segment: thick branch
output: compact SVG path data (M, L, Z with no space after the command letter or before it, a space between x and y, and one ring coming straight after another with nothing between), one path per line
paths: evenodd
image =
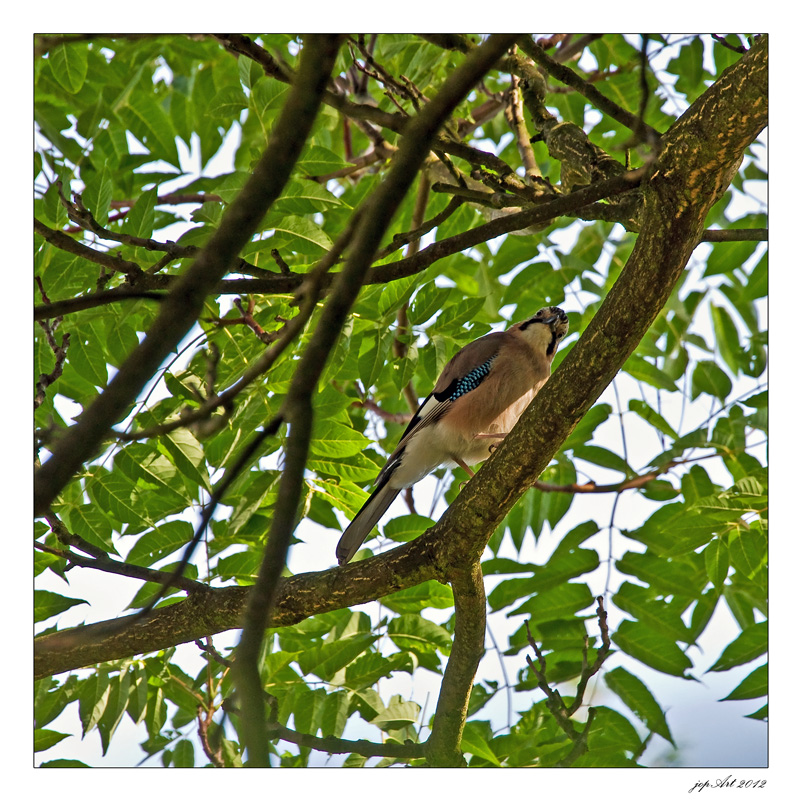
M459 766L464 763L459 746L464 725L466 721L469 700L475 673L483 655L486 626L486 602L482 573L479 562L464 570L453 570L451 580L455 605L455 628L453 644L441 686L432 732L426 744L426 753L430 766Z

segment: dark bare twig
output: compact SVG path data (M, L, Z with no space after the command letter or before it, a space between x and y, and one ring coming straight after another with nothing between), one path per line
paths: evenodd
M74 202L70 204L61 193L62 203L66 206L70 218L78 224L80 228L88 231L101 238L133 247L139 247L150 251L166 253L173 260L181 258L195 258L201 253L202 249L194 245L180 245L173 241L160 242L151 238L141 237L121 232L113 231L101 225L97 221L91 211L85 207L79 194L74 194ZM236 263L235 271L256 277L269 276L271 272L251 264L243 259L239 258ZM145 272L153 274L170 262L162 260ZM54 241L55 246L60 246Z
M598 621L600 629L602 646L596 652L593 663L589 664L588 657L589 643L588 636L584 639L583 662L575 699L568 707L557 689L552 688L548 683L546 671L546 659L531 633L528 621L525 622L528 641L536 657L536 664L530 656L526 656L527 663L539 686L545 695L545 702L555 721L571 741L576 745L568 757L570 763L585 751L588 732L592 719L591 713L583 731L578 732L570 719L582 705L589 679L597 673L610 652L610 642L607 623L607 614L605 610L602 596L598 596Z
M571 36L571 34L554 34L549 37L536 40L538 45L544 50L549 49L563 42L567 42Z
M211 738L211 726L213 719L213 709L206 709L199 704L197 710L198 735L204 752L209 760L215 767L220 768L225 766L221 748L217 746L212 745Z
M735 52L739 54L744 54L747 52L747 48L742 45L733 45L727 41L726 37L718 34L711 34L712 38L724 47Z
M206 654L212 659L223 666L229 669L233 667L233 661L221 655L211 642L210 636L205 644L200 640L195 640L195 644L202 652Z
M555 53L555 60L560 63L564 63L580 55L585 48L594 41L602 38L603 34L587 34L574 38L570 35L564 40Z
M135 300L142 299L163 300L167 293L150 290L142 290L125 286L121 286L113 289L36 306L34 310L34 320L38 321L105 305L124 300Z
M167 584L188 592L207 591L208 586L183 576L175 580L172 573L152 569L117 561L104 554L91 557L81 556L68 550L61 550L35 541L34 547L39 550L62 558L71 565L87 568L153 583L165 585Z
M511 87L508 93L506 103L506 118L515 138L526 176L536 176L541 177L541 173L537 165L530 138L524 119L522 98L519 89L519 80L517 76L512 74L511 79Z
M597 88L587 82L571 69L551 58L530 36L520 40L519 47L552 77L577 90L599 110L616 120L635 133L640 124L639 118L602 94ZM648 141L657 142L660 138L660 134L650 126L641 121L642 130Z
M78 566L94 569L150 582L163 584L174 578L171 573L117 561L109 556L103 549L88 542L78 535L69 531L62 521L53 514L47 514L46 519L57 539L69 548L79 549L90 556L89 558L78 555L70 550L60 550L37 542L33 544L38 550L56 555ZM179 588L188 592L207 591L208 587L204 584L190 579L182 578L172 582Z
M275 261L279 268L281 274L287 275L291 274L291 270L289 266L282 257L279 251L274 247L270 252L271 256Z
M376 256L376 260L380 260L406 245L420 238L438 226L455 212L463 203L462 199L454 197L443 210L436 215L425 222L417 228L404 234L398 234L393 238L392 243L381 250Z
M708 229L704 231L700 241L715 243L745 241L768 241L768 229L760 228L762 229L732 229L724 230Z
M235 323L244 324L252 330L263 343L269 344L279 337L279 333L265 331L259 324L252 315L255 305L254 296L250 296L246 311L240 298L235 298L234 303L241 313L241 318L238 320L219 320L228 324Z
M77 242L65 233L50 228L34 217L34 231L40 235L48 242L58 248L82 257L99 264L115 272L120 272L134 279L134 280L143 274L143 270L138 264L123 259L117 255L101 252Z
M638 143L643 141L650 146L655 146L658 140L651 137L644 121L650 94L647 76L649 65L647 50L649 39L649 34L642 34L642 44L639 54L639 83L640 95L637 125L630 140L626 144L627 148L635 147Z
M53 369L48 373L41 373L37 378L34 402L34 410L38 409L46 399L46 388L51 385L61 376L66 359L67 351L70 341L70 333L63 334L60 346L56 341L55 333L63 318L57 315L50 321L39 321L39 324L44 331L49 345L56 359ZM45 291L40 277L36 276L36 281L45 305L50 305L50 301Z
M601 638L601 647L596 652L594 663L588 665L589 637L585 636L584 643L581 674L573 703L567 709L567 714L572 715L581 707L589 679L596 674L609 654L611 645L609 635L607 619L607 614L602 596L597 596L597 615Z

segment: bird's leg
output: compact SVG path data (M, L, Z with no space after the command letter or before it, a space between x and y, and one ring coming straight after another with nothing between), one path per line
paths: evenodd
M472 478L475 474L470 467L459 458L457 456L451 455L451 457L456 464L461 468Z
M474 477L475 473L471 469L463 460L451 454L451 457L456 464L468 474L470 478ZM468 481L460 482L459 489L463 489Z
M501 440L505 438L507 434L505 433L486 433L484 434L478 434L474 437L477 439L488 438ZM500 442L490 445L489 450L492 454L497 447Z

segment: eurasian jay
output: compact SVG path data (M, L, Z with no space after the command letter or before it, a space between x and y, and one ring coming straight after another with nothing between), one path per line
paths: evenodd
M419 407L395 449L377 476L374 490L342 535L336 549L339 566L350 560L401 490L417 482L441 465L459 466L472 476L470 466L485 460L516 423L523 412L550 376L552 362L560 341L567 334L569 325L566 313L559 307L545 307L528 320L512 325L507 331L490 333L466 345L446 365L431 393Z

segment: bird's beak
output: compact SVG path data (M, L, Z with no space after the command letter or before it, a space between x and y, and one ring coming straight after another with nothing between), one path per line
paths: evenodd
M541 320L540 319L541 323L548 325L551 325L559 319L559 315L556 314Z

